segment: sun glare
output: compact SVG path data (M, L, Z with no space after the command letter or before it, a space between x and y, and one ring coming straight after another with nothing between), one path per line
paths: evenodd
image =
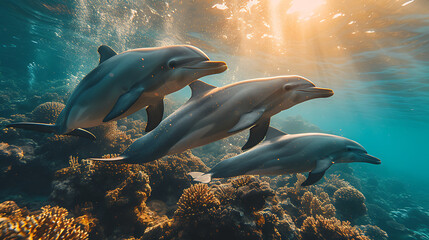
M315 10L326 3L326 1L324 0L293 0L291 3L291 7L287 10L287 14L292 14L296 13L299 14L301 19L304 19L312 16L313 15Z

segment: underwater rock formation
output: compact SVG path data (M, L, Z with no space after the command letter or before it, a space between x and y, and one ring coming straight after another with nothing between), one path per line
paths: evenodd
M75 218L71 218L67 217L69 214L67 210L63 208L57 207L46 206L42 208L40 213L36 212L30 213L25 209L21 209L13 202L5 202L0 205L0 238L3 239L62 239L70 240L79 239L88 239L88 233Z

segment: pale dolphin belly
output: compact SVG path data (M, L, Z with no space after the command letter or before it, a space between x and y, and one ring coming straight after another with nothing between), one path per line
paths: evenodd
M225 107L226 103L222 109L223 110L216 110L207 115L194 111L191 112L192 116L188 121L195 124L185 135L180 137L179 141L173 145L168 154L173 154L185 151L185 150L195 148L226 138L235 134L227 132L240 120L240 113L236 112L234 115L234 108L228 106ZM201 104L200 108L206 108L218 109L217 104L207 106Z

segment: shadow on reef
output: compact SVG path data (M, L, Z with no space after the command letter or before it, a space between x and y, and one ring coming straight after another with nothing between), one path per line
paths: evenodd
M90 129L98 138L94 142L69 136L62 136L5 128L0 129L0 197L4 202L0 206L0 239L18 239L18 236L38 238L43 233L49 239L50 234L61 232L63 239L295 239L389 239L423 239L427 239L429 214L408 195L405 187L391 179L380 180L368 174L357 178L352 168L346 164L329 169L326 179L313 187L299 187L306 177L302 174L268 177L245 176L231 179L214 180L209 184L193 184L188 173L192 171L204 172L219 161L240 153L247 136L243 133L193 150L170 156L143 165L99 162L88 161L84 158L101 155L120 153L135 139L144 135L145 122L129 118ZM0 118L0 126L17 121L35 120L50 123L54 121L64 105L58 102L41 103L28 115L15 114L7 118ZM319 128L299 117L288 117L280 123L281 129L289 133L310 132L322 132ZM50 98L60 102L60 98Z

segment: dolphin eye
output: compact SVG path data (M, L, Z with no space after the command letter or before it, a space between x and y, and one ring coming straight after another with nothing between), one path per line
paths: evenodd
M288 91L292 90L293 88L293 86L288 84L287 84L283 86L283 90Z
M173 69L177 67L177 61L173 60L170 60L167 65L169 65L167 66L171 69Z
M206 61L199 58L178 58L180 59L175 58L177 59L172 59L168 62L167 66L171 69L179 68L181 67L185 67L193 64L199 62L204 61Z

